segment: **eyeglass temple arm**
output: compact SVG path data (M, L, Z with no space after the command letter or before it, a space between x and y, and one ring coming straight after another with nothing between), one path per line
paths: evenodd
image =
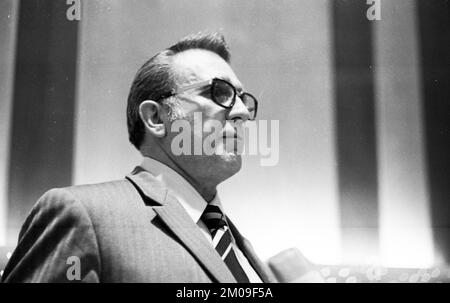
M209 85L212 84L213 80L213 79L209 80L208 80L193 84L181 88L175 89L173 89L169 92L161 95L159 99L162 99L166 98L182 93L188 90L199 88L203 86Z
M208 80L193 84L177 89L173 91L173 94L179 94L184 92L188 90L199 88L207 85L212 84L212 80Z

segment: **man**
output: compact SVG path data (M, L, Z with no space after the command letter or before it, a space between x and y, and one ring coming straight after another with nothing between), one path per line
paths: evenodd
M223 36L216 33L202 33L187 37L153 57L140 68L133 82L128 99L127 117L130 142L144 155L143 163L123 180L100 184L79 186L50 190L36 203L21 230L18 246L5 269L2 280L6 282L65 282L69 281L108 282L270 282L275 280L256 255L248 242L225 215L216 189L217 185L238 172L241 167L241 157L237 148L242 139L242 123L256 117L257 101L253 96L244 92L241 84L229 65L230 55ZM190 153L173 152L178 146L174 143L179 133L175 124L181 122L189 131L189 139L182 143L192 148ZM214 134L213 143L202 145L214 148L214 153L198 152L195 142L205 143Z

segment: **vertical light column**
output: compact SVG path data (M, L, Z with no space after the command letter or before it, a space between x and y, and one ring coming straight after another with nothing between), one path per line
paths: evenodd
M139 56L138 49L137 37L138 33L133 25L145 17L151 19L152 11L150 2L146 2L148 7L144 8L142 3L115 0L107 1L82 1L82 13L80 23L79 63L77 67L78 80L77 85L77 95L75 115L75 138L73 166L73 179L75 184L103 182L111 179L122 178L133 169L133 165L139 164L138 153L128 141L127 137L126 116L125 112L128 92L134 75L140 64L144 64L144 56ZM152 27L148 26L140 30L140 39L150 44Z
M427 188L426 183L426 169L424 161L424 138L420 92L420 84L415 9L415 1L382 1L382 20L374 22L376 98L376 108L378 143L378 151L380 223L380 248L383 265L398 267L418 267L431 265L433 261L433 249L431 235Z
M7 200L8 182L7 176L8 174L10 131L12 103L12 98L14 70L16 33L17 19L17 13L18 1L12 0L0 1L0 41L0 71L0 137L2 142L0 145L0 246L6 246L6 240Z

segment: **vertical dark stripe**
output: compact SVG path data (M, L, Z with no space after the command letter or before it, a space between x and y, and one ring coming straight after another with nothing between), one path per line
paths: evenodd
M341 221L343 229L343 242L344 250L348 244L356 241L370 253L376 254L378 247L378 210L377 187L377 171L374 96L374 87L371 22L366 17L366 12L369 7L364 0L338 0L332 2L333 18L335 78L335 111L336 135Z
M226 250L232 242L231 235L231 234L228 228L222 236L219 242L216 246L216 250L219 254L222 257Z
M13 100L12 128L10 150L8 225L8 235L16 236L17 229L36 200L46 190L52 187L71 185L72 171L75 87L78 22L66 20L66 11L68 7L65 0L25 0L20 2Z
M239 283L248 283L250 282L247 276L239 263L238 259L237 258L233 249L230 249L230 250L224 261L230 270L237 281Z
M422 88L426 146L426 151L431 212L435 244L437 253L442 255L446 261L450 262L450 1L439 0L431 1L417 1L422 78Z

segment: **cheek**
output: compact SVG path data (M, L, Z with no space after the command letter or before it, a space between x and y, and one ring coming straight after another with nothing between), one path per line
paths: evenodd
M220 121L225 120L226 113L226 109L218 105L211 100L203 97L202 102L199 102L199 109L197 110L201 110L203 114L203 117L205 120L210 119L215 119Z
M222 131L224 127L224 121L223 121L219 119L208 118L205 120L203 120L203 124L202 128L204 136L207 135L214 133L222 133Z
M224 128L226 120L225 122L226 117L224 112L219 106L219 109L215 108L211 106L207 106L203 111L202 116L202 128L204 133L209 134L213 132L221 131Z
M186 120L188 120L192 128L193 133L194 137L203 137L214 132L220 131L224 128L226 116L226 109L223 108L212 102L212 101L205 98L204 100L197 100L197 102L186 103L182 105L182 110L186 115Z

